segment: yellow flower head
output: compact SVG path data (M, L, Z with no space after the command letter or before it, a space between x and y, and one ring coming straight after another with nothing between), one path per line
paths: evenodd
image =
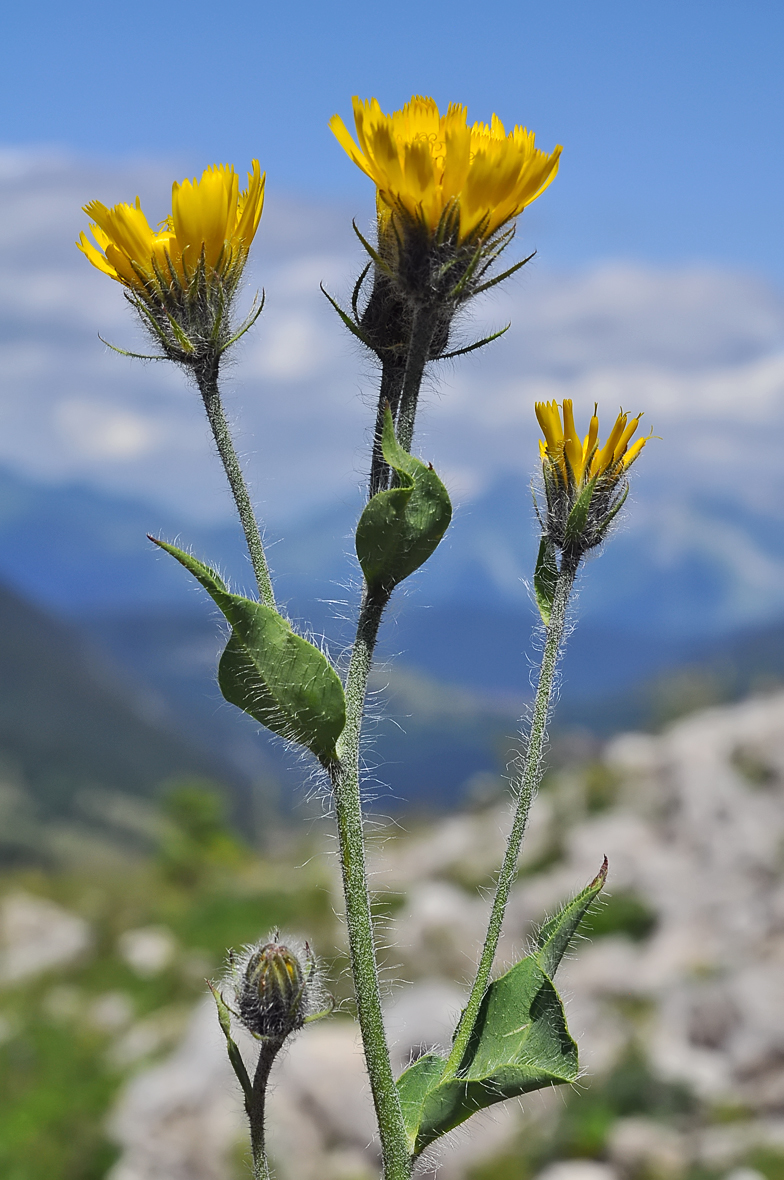
M156 232L150 227L137 199L135 205L121 204L108 208L99 201L92 201L83 209L92 220L91 229L99 249L82 233L76 245L94 266L127 287L144 291L150 282L155 286L177 280L187 282L203 259L207 275L222 275L243 265L260 220L264 198L265 174L261 174L259 162L253 160L246 191L239 192L239 178L231 165L214 165L205 170L200 180L187 180L173 185L171 214Z
M574 482L578 486L606 473L618 477L629 468L651 436L644 437L629 445L638 428L642 413L631 419L621 410L604 445L598 443L599 423L595 405L588 432L582 442L575 426L572 399L563 399L563 422L557 401L535 403L535 412L545 439L539 443L541 459L557 467L566 483Z
M550 155L536 148L534 134L517 125L508 136L501 121L493 114L490 126L478 122L468 127L466 106L451 104L443 117L433 99L415 96L401 110L385 116L376 100L352 99L358 146L337 114L329 125L348 155L376 184L381 218L398 209L435 231L445 212L455 208L459 215L459 241L474 233L486 239L538 197L555 177L562 148L558 145Z
M625 475L647 442L648 436L631 443L642 415L631 418L621 410L605 442L599 443L599 423L595 406L587 434L581 441L575 426L572 401L564 398L562 410L556 401L536 403L535 412L544 435L540 450L546 507L537 509L543 532L541 553L546 564L551 563L554 552L559 549L568 565L575 571L583 555L604 540L613 521L624 504L630 486Z

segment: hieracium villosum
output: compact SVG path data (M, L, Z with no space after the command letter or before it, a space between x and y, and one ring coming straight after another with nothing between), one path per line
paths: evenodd
M596 406L583 436L578 432L571 400L536 404L541 429L538 518L541 538L532 587L545 632L540 670L525 741L511 775L509 833L472 986L448 1052L427 1052L395 1078L381 1008L375 929L366 867L361 746L367 689L379 628L397 587L433 556L451 523L449 491L430 463L413 452L422 379L438 361L487 346L508 328L466 345L455 339L457 314L475 297L510 279L533 255L502 265L524 209L544 193L558 172L561 148L543 152L523 126L507 132L499 120L468 125L466 107L453 103L442 115L433 99L415 96L399 110L385 115L376 100L353 99L355 140L337 114L329 123L342 148L375 185L374 230L357 234L366 255L347 309L327 295L344 324L370 352L379 370L366 502L357 525L354 545L363 583L356 610L356 636L345 671L296 629L278 608L262 537L222 406L219 377L224 356L250 328L263 308L257 302L239 323L234 311L242 275L262 214L265 179L256 160L242 192L233 166L212 166L198 179L173 185L171 214L153 231L139 205L86 205L96 245L82 233L78 246L94 266L120 283L156 348L155 357L183 366L199 390L241 521L257 583L255 597L234 593L209 563L163 540L156 541L198 581L224 615L231 632L216 673L226 701L311 756L329 788L338 843L355 1002L377 1122L384 1180L409 1180L422 1152L482 1108L579 1077L578 1058L552 978L585 913L605 885L607 866L542 926L529 952L501 975L492 975L495 956L532 800L539 785L553 685L574 582L585 554L605 540L627 494L629 469L649 439L636 436L640 420L621 411L602 443ZM265 1144L266 1094L273 1062L284 1043L331 1009L311 948L276 934L230 957L226 978L212 987L232 1064L245 1096L256 1180L271 1175ZM250 1072L233 1034L241 1026L255 1039L259 1053ZM521 662L521 686L529 673Z

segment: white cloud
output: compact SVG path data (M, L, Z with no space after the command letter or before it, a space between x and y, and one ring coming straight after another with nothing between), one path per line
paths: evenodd
M773 491L784 503L784 471L780 459L784 414L784 298L754 277L704 269L664 270L613 264L577 273L554 273L537 260L460 325L465 341L511 319L513 327L504 339L471 357L445 365L422 401L420 451L454 479L459 499L475 497L505 470L530 471L535 457L533 399L571 397L586 418L596 398L608 418L619 406L642 410L662 441L649 448L638 479L646 497L662 497L675 480L684 497L737 480L739 497L758 502ZM3 376L0 460L44 479L85 479L106 489L157 498L187 515L212 515L230 510L196 393L172 366L135 363L107 351L97 338L98 332L125 348L148 350L118 287L90 268L72 244L85 221L79 206L93 195L109 202L141 194L153 219L164 215L170 177L161 166L101 168L59 158L0 152L0 365ZM317 287L322 279L331 292L345 299L364 260L345 212L274 200L270 195L248 279L247 303L256 287L265 287L268 306L227 373L226 402L262 513L274 523L350 495L366 465L375 376L373 362L344 330Z
M115 409L93 399L74 398L61 401L56 407L55 420L60 429L64 442L89 459L117 460L126 461L149 455L160 447L166 434L153 419L123 410Z

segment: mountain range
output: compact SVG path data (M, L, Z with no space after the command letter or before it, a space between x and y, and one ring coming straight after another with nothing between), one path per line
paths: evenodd
M241 535L232 525L176 521L161 508L76 485L50 487L0 471L0 579L11 587L0 601L5 636L2 661L18 686L21 651L33 653L25 664L52 699L30 683L0 704L0 748L54 811L86 781L146 794L173 772L209 774L233 785L247 804L253 782L291 802L291 755L223 702L215 684L215 665L226 635L211 604L180 567L146 540L148 531L177 541L220 568L240 590L252 582ZM784 545L771 515L739 510L706 495L703 502L635 521L634 512L584 570L562 672L557 726L583 726L598 734L662 719L677 701L723 699L784 675L784 629L777 580L759 577L759 564L784 562ZM375 686L380 700L366 755L390 804L415 799L428 806L449 803L477 776L505 766L528 701L541 633L526 585L536 550L529 489L508 475L477 500L457 509L451 530L430 563L401 590L382 629ZM351 552L351 527L362 504L357 500L294 523L267 541L279 599L300 629L324 638L338 662L349 645L359 577ZM43 736L54 729L53 748Z

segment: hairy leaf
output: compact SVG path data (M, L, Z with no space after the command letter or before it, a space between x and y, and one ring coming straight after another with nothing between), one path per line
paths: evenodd
M358 524L356 535L356 551L368 586L389 591L423 564L435 550L450 523L452 510L447 491L433 469L405 451L396 440L391 412L387 409L383 425L382 448L385 460L397 474L398 487L376 493L365 507Z
M454 1072L446 1073L447 1059L431 1053L420 1058L397 1080L411 1151L418 1156L431 1142L468 1119L473 1113L501 1101L551 1085L574 1082L579 1074L577 1048L567 1029L563 1008L551 978L577 929L579 922L605 883L607 862L593 882L540 929L536 950L488 987L462 1061Z
M566 523L565 536L567 541L573 541L580 537L585 528L592 499L598 477L594 476L585 486L580 493L571 509Z
M534 593L536 602L545 626L549 624L558 576L558 570L555 547L550 539L546 536L541 538L534 574Z
M224 697L276 734L307 747L324 763L335 756L335 744L345 725L345 699L339 676L321 651L294 631L289 623L272 608L230 592L216 572L190 555L162 541L154 541L193 574L214 600L232 627L232 633L219 665L219 684Z

